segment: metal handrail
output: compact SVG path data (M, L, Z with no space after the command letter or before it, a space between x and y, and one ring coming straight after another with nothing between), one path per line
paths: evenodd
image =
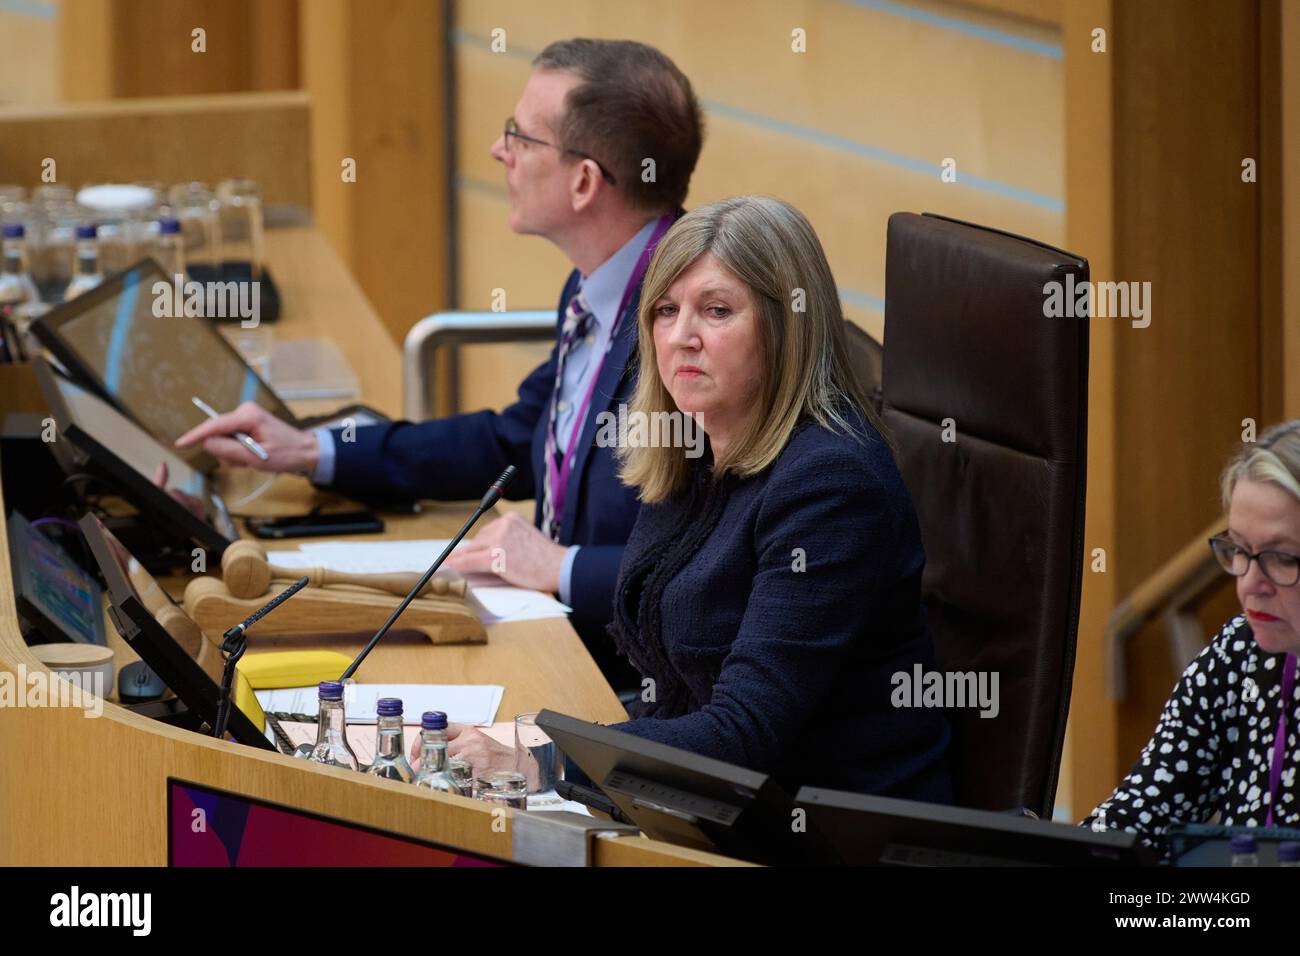
M1115 700L1124 699L1127 689L1125 655L1127 642L1147 623L1158 616L1162 616L1175 669L1180 673L1205 644L1205 634L1190 608L1227 581L1206 543L1208 538L1222 530L1223 518L1219 517L1139 585L1131 594L1118 604L1108 619L1104 638L1106 650L1106 680L1109 696Z
M468 344L486 344L528 341L554 341L557 329L557 316L555 310L518 310L502 312L480 312L450 311L434 313L418 321L406 335L403 347L403 416L412 421L421 421L433 417L436 380L436 352L442 348L454 348Z

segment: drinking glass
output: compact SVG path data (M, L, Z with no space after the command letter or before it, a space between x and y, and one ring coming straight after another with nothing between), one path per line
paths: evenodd
M175 185L170 191L169 198L173 214L180 224L185 246L185 262L192 277L206 281L219 279L223 260L218 212L219 202L207 185L196 180Z
M485 771L476 778L474 798L480 800L519 810L527 810L527 782L522 774L512 771Z
M561 777L561 755L557 745L536 722L537 713L519 714L515 719L515 770L526 779L529 794L542 793L554 790L557 782Z
M252 179L236 178L222 181L218 186L217 192L223 260L227 279L260 281L263 261L263 222L260 186Z

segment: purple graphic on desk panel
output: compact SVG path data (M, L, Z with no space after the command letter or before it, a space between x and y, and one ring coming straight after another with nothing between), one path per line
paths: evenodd
M171 866L414 866L461 867L502 866L508 862L360 825L205 787L168 780L169 843L168 858ZM508 853L508 844L503 844L502 851Z

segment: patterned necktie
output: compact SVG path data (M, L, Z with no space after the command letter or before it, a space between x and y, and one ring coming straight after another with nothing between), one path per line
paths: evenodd
M582 294L579 290L569 301L561 331L557 355L555 379L551 398L545 448L544 489L542 517L542 529L554 541L558 541L560 528L561 515L556 513L555 496L557 489L553 487L555 469L550 466L556 461L558 444L556 430L563 376L567 357L572 345L585 337L594 317Z

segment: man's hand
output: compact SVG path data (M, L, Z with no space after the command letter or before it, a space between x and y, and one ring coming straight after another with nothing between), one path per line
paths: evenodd
M276 472L287 472L308 476L314 471L318 458L318 446L314 435L294 428L253 402L244 402L234 410L202 423L176 440L175 447L183 449L202 443L203 449L223 463ZM232 435L236 432L244 432L260 444L270 457L263 462Z
M446 565L462 573L496 573L512 585L553 593L559 592L560 575L567 548L555 543L525 519L516 513L509 513L486 525L471 541L463 543L447 558Z
M449 756L460 757L471 764L475 778L481 772L491 770L513 770L515 766L514 748L502 744L474 727L450 722L447 728ZM417 732L410 754L410 762L413 768L418 768L421 751L421 736Z

